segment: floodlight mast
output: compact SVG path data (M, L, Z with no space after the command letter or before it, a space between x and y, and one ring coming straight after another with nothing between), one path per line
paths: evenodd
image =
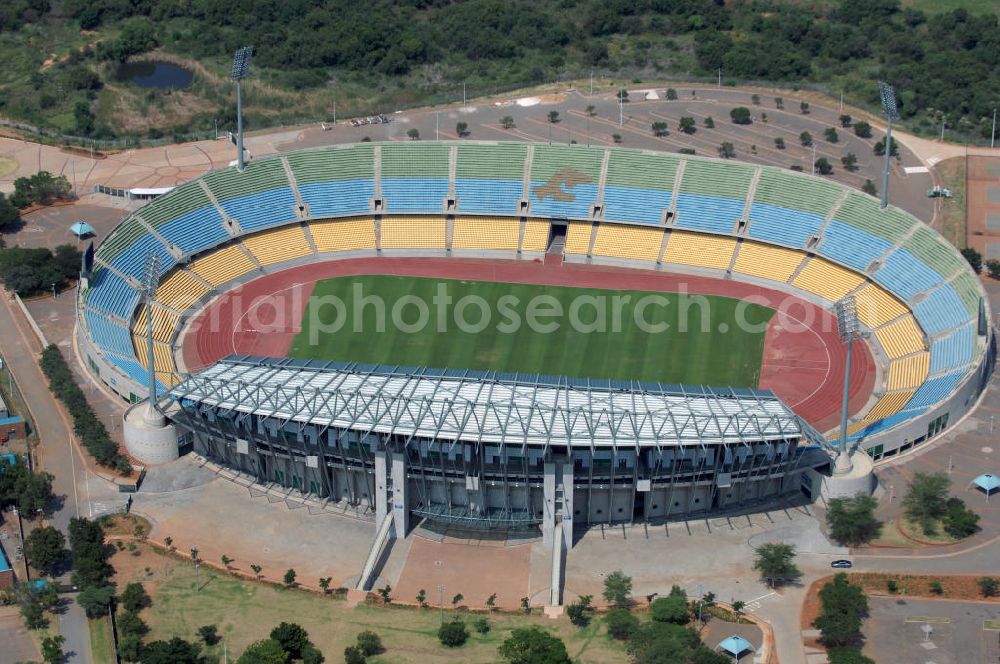
M152 306L159 280L161 263L160 256L156 254L148 254L144 266L141 290L145 300L147 355L149 382L147 407L144 416L144 421L148 426L161 427L165 425L165 418L157 407L156 380L153 339Z
M241 81L247 77L249 73L253 52L253 47L241 47L235 52L232 66L231 79L236 83L237 99L237 167L241 173L245 168L243 142L242 104L241 87Z
M850 472L852 468L848 447L847 430L852 347L854 341L862 337L862 333L857 316L857 304L853 295L848 295L834 304L838 327L838 333L841 340L846 346L845 372L844 377L838 455L836 459L834 473L839 475Z
M898 117L898 112L895 94L893 87L889 84L883 81L879 81L878 83L883 111L887 118L887 132L885 142L885 150L883 174L883 182L881 204L881 208L886 208L888 204L889 180L889 169L891 153L892 139L892 124L894 119Z

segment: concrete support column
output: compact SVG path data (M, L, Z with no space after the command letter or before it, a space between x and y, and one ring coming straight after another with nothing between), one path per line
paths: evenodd
M385 517L388 513L388 490L386 452L381 451L377 451L374 456L375 472L375 519L376 529L380 526Z
M542 530L544 548L551 550L553 542L557 516L556 511L556 504L557 464L553 462L545 462L543 468L543 492L544 500Z
M574 503L574 467L572 458L567 458L561 461L561 467L562 503L561 515L559 516L563 530L563 546L567 552L573 547L573 529L575 512Z
M406 455L401 452L394 452L391 456L392 496L392 511L396 537L402 539L406 536L409 526L409 508L406 472Z

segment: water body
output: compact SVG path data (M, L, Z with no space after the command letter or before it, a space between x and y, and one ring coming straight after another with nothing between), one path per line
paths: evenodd
M122 63L116 71L116 81L128 82L143 88L174 89L184 89L190 86L193 78L193 72L171 62L159 61L153 61Z

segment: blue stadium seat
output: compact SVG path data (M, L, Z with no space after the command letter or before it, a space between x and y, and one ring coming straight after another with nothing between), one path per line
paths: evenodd
M678 217L676 222L678 227L683 228L711 231L721 233L732 233L737 220L741 216L745 202L741 200L699 195L681 192L678 196L676 208Z
M448 195L449 185L447 179L435 178L383 178L381 182L381 191L384 202L384 209L388 212L413 212L440 213L444 208L444 202Z
M608 220L654 224L660 223L663 211L671 206L672 192L659 190L647 190L628 187L606 186L604 194L603 208L603 217Z
M908 417L914 417L916 413L914 411L934 405L949 395L955 388L961 378L965 375L966 371L962 369L936 378L929 379L924 382L901 412L906 413Z
M521 181L507 180L489 180L469 178L455 180L455 192L458 203L458 211L466 213L497 214L515 214L519 211L517 201L521 198L523 191L523 185Z
M911 411L903 412L899 412L877 421L854 433L848 437L852 440L863 439L891 428L918 416L927 410L927 408L921 408Z
M114 258L110 264L116 268L119 272L141 280L143 275L147 254L158 254L161 260L160 267L161 274L169 270L176 262L159 239L148 232L138 238Z
M149 378L149 373L144 367L134 360L121 357L107 352L105 355L108 360L133 380L144 386L148 384ZM166 387L157 379L157 389L162 393L166 391Z
M370 201L374 196L374 188L373 181L369 179L358 179L315 183L299 185L299 191L304 203L308 205L311 213L314 218L333 216L366 214L370 211Z
M106 269L102 269L91 283L88 298L88 304L102 311L115 314L125 320L130 321L134 309L140 297L139 293L117 275Z
M236 219L244 231L255 230L278 225L297 219L295 199L290 187L282 187L247 196L230 199L221 203L222 207L228 215Z
M930 336L958 326L969 321L969 314L961 300L950 284L945 284L934 291L926 298L914 306L913 310L917 320L923 328Z
M816 234L824 220L822 216L807 212L760 203L753 203L749 214L750 222L748 233L750 237L793 248L803 248L810 236Z
M934 373L966 365L971 359L975 346L975 328L971 325L967 325L943 337L932 342L931 349L930 372Z
M134 354L133 346L129 330L101 314L87 308L85 315L88 329L93 340L102 350L115 352L126 356Z
M532 215L537 216L564 217L583 219L588 219L591 215L591 207L597 197L597 184L578 184L566 191L574 197L572 201L559 201L547 195L543 201L536 193L536 187L543 187L546 183L532 181L530 190L531 210Z
M818 253L860 271L866 270L873 260L882 255L893 246L889 242L834 219L824 228L823 239L818 248Z
M159 226L157 230L167 241L178 246L186 254L194 254L220 243L230 236L222 225L222 217L214 207L206 206L183 216L179 217Z
M873 278L898 296L908 301L917 293L928 290L941 281L941 276L934 270L921 261L904 248L898 248L889 255L882 267L875 274Z

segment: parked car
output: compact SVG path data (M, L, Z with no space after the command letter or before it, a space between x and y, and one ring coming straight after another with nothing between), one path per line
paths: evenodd
M840 560L836 560L831 563L831 568L842 569L848 569L852 568L852 563L850 560L842 559Z

